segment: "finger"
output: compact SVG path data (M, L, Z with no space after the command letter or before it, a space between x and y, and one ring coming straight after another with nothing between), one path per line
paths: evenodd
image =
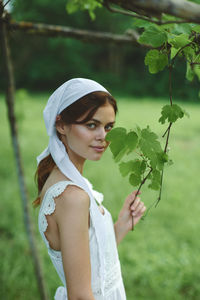
M131 206L136 198L135 194L132 193L128 195L125 201L124 205L128 208L130 207L130 204Z
M144 204L143 202L139 202L136 208L133 212L135 216L141 213L142 210L143 212Z
M145 205L140 211L136 213L137 212L132 212L131 215L136 218L139 217L143 216L144 212L145 214L146 209Z
M134 201L134 202L130 207L131 210L135 210L138 205L140 201L140 197L137 197Z
M140 195L141 193L142 192L136 190L134 191L128 196L129 200L129 206L133 204L135 201L137 197L137 195Z

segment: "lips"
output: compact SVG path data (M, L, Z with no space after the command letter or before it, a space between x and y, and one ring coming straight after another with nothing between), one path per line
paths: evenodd
M95 151L99 152L103 152L105 148L104 146L91 146Z

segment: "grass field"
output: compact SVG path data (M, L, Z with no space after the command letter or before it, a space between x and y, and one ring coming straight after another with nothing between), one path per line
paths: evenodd
M134 232L130 232L119 246L119 252L128 300L161 300L200 299L200 240L199 236L200 228L200 220L199 216L200 208L200 171L200 104L185 104L181 104L190 114L190 118L179 120L172 130L170 141L170 151L174 164L165 170L162 200L156 208L152 208L146 218L137 225ZM29 248L24 228L22 209L8 124L6 116L6 110L3 97L0 97L0 111L1 125L0 130L1 142L0 153L1 157L0 170L1 177L0 226L0 299L9 300L34 300L39 299ZM47 139L42 118L42 111L46 102L48 95L28 95L20 93L17 100L16 109L19 123L20 143L25 170L26 181L30 197L30 208L36 235L37 245L41 259L46 283L51 300L56 288L61 283L48 257L46 250L37 230L37 218L38 210L32 209L31 203L36 195L36 189L33 178L36 166L35 157L43 150L47 143ZM105 195L104 205L110 210L115 221L125 198L132 189L128 182L127 178L121 178L117 167L114 163L109 149L100 162L87 162L85 168L85 176L89 178L95 188ZM154 101L147 99L140 100L134 99L119 99L119 113L117 117L117 126L132 128L137 124L142 127L149 125L160 137L167 127L158 124L161 107L167 100ZM148 208L155 200L157 193L144 187L142 194L142 199Z

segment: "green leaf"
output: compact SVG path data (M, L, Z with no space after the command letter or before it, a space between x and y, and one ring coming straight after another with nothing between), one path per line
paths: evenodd
M95 19L95 15L94 10L98 7L102 7L100 1L94 0L68 0L67 4L66 5L66 9L68 13L73 13L79 10L88 10L90 16L93 21Z
M141 176L136 175L138 174L132 173L129 178L129 181L132 186L136 186L140 184L141 180Z
M149 72L153 74L157 73L158 72L163 70L168 63L168 59L167 55L159 52L159 51L155 49L153 50L148 51L145 57L145 65L149 67Z
M192 81L193 80L195 75L194 71L191 67L190 63L188 62L187 61L186 74L186 79L190 81Z
M74 1L70 0L72 1L68 1L66 5L66 9L69 14L71 14L79 10L79 4Z
M111 142L116 140L120 140L122 136L125 137L126 135L126 129L122 127L118 127L111 130L111 131L106 134L106 140Z
M128 147L130 152L134 150L136 148L138 141L138 134L137 136L136 132L132 131L130 132L129 132L126 138L126 143Z
M143 32L138 41L139 43L144 44L150 45L154 47L158 47L160 46L167 41L167 35L164 29L160 28L161 27L154 25L150 25L152 26L147 27L145 31Z
M168 43L172 45L175 49L181 48L185 46L191 42L190 38L189 40L189 35L184 33L183 33L179 35L174 35L170 34L168 39Z
M110 148L115 160L118 161L121 159L127 150L127 147L125 142L126 138L126 129L121 127L119 127L111 130L106 136L106 140L111 142L110 147Z
M119 168L120 172L123 177L127 176L132 170L133 172L133 169L134 161L129 161L127 162L123 162L119 164Z
M151 131L149 127L146 128L142 130L140 142L139 141L140 148L146 158L147 157L150 161L150 165L151 163L152 168L155 168L158 162L157 155L156 153L162 152L162 149L160 144L158 140L158 136L153 132Z
M195 25L197 26L193 26L192 29L194 31L198 33L200 33L200 25Z
M177 35L181 34L184 33L182 34L186 34L190 35L193 27L192 28L192 24L186 23L182 23L184 24L174 24L174 26L172 32Z
M143 174L145 172L146 168L146 164L145 160L142 160L141 165L141 174Z
M134 172L134 174L140 177L141 177L142 173L143 175L146 169L146 162L143 160L141 161L137 159L135 160L134 161L132 160L127 162L123 162L119 164L119 168L120 172L123 177L127 176L129 173Z
M195 60L197 56L195 52L195 49L194 49L190 47L187 47L183 49L183 52L186 57L187 61L191 61Z
M173 59L181 48L177 48L171 47L171 51L170 58Z
M164 166L164 164L168 162L169 158L168 159L168 154L163 151L158 153L157 154L157 162L158 160L157 164L157 168L160 170L162 170Z
M169 121L167 122L175 123L178 118L182 118L184 116L185 112L181 107L175 104L171 105L165 105L162 109L161 113L161 117L159 118L159 122L163 124L164 124L167 119Z
M133 25L137 26L135 27L143 28L147 28L151 26L152 24L148 21L140 19L134 19Z
M159 190L161 181L161 173L157 170L155 169L152 173L151 182L148 187L154 190Z
M200 80L200 65L194 65L194 72L198 78L199 82Z

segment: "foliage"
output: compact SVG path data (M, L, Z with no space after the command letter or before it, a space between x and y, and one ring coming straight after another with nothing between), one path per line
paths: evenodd
M143 59L147 50L140 47L125 46L121 45L120 47L108 44L95 43L95 47L92 43L84 43L73 39L57 38L46 38L38 36L29 35L15 31L10 33L10 39L12 50L16 83L17 88L25 88L31 90L49 91L50 86L52 91L57 88L61 82L74 77L91 77L105 85L116 95L133 95L139 97L144 97L147 95L153 97L163 97L168 95L168 76L167 72L154 73L153 77L148 71L148 66L144 67ZM135 21L131 18L118 14L113 14L104 8L97 8L94 12L96 16L95 21L92 21L88 14L87 9L85 12L79 10L72 14L67 14L65 8L68 1L64 0L53 1L50 5L48 0L33 0L27 1L19 0L13 2L13 7L11 14L13 19L19 21L27 21L41 23L62 25L77 28L88 29L94 31L111 32L124 34L128 28L135 28ZM185 67L184 63L181 59L177 58L176 63L173 73L173 90L174 96L180 100L191 101L197 101L198 89L198 79L195 75L192 82L186 82L184 78ZM3 72L3 68L0 68L0 89L5 89L5 85L6 79Z
M143 31L139 38L138 43L152 47L145 55L144 63L148 68L150 73L155 74L163 70L168 66L169 72L169 94L170 105L165 105L162 109L159 121L162 125L168 120L168 127L163 136L167 135L164 150L161 147L156 134L150 130L149 126L143 129L138 128L127 133L125 128L117 128L111 131L107 136L107 140L111 142L110 147L114 158L117 163L123 158L125 154L138 154L139 158L126 162L122 162L119 166L122 176L129 175L129 181L131 185L138 186L138 192L147 179L151 181L148 187L160 191L158 202L161 196L162 183L164 164L169 161L168 154L168 143L171 126L180 118L187 114L180 106L173 104L172 97L172 69L177 57L183 57L187 63L186 78L191 81L196 76L200 81L200 26L193 24L176 24L176 18L165 15L161 20L152 19L146 20L136 20L134 24L137 30L142 28ZM88 4L87 9L93 13L96 1L88 0ZM77 2L81 6L82 0L70 1L71 11L73 6L77 8ZM161 22L161 25L157 25L156 22ZM93 1L94 6L90 5Z
M69 13L73 13L79 10L88 10L90 16L94 21L95 17L94 11L97 7L101 7L101 5L98 1L90 0L84 1L86 0L69 0L67 3L66 8L68 12Z
M168 155L163 151L159 141L158 142L158 137L155 133L150 130L149 126L143 129L142 129L137 126L136 131L132 130L127 133L125 128L118 127L114 129L107 134L106 139L111 142L110 147L115 161L119 163L125 155L131 154L134 158L134 160L122 161L119 165L119 169L123 177L129 175L129 181L132 186L138 186L149 178L150 182L149 187L152 189L157 190L160 188L161 180L161 173L163 169L164 165L168 160Z

